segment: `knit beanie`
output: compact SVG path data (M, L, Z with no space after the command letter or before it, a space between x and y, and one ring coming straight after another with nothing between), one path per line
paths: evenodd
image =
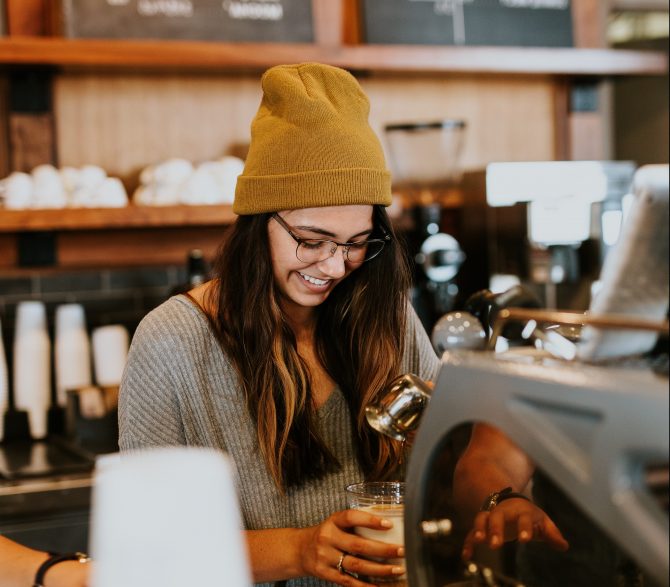
M387 206L391 204L391 176L387 169L381 144L368 123L369 101L354 77L343 69L316 63L271 67L262 77L263 96L258 112L251 125L251 142L243 173L238 177L233 210L236 214L245 215L300 208L360 204L379 204Z

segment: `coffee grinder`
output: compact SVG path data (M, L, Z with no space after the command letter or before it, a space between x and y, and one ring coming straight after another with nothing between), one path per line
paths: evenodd
M489 208L488 217L489 261L492 290L495 282L517 280L534 290L547 308L583 310L588 307L593 287L608 251L616 243L624 216L635 169L633 162L580 161L557 161L553 162L501 162L488 165L486 171L486 195ZM509 208L506 213L500 214L505 208Z
M404 213L409 221L409 226L405 234L414 277L411 295L412 303L425 328L429 331L440 316L451 309L459 290L455 279L465 258L457 239L452 233L456 232L458 223L444 211L455 208L460 196L457 187L461 175L460 160L466 123L461 120L447 119L438 121L389 124L385 126L385 136L393 174L394 190L402 196Z

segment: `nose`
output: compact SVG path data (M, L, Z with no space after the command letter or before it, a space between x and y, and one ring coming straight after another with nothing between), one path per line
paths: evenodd
M346 260L344 248L340 246L338 246L334 254L328 258L318 263L320 271L329 277L335 279L341 277L345 274L346 270L345 262Z

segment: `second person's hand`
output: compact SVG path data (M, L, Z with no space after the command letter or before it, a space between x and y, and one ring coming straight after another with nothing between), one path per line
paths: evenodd
M492 549L500 548L505 541L516 540L520 542L528 542L532 540L545 541L553 548L557 550L566 550L570 546L554 523L544 511L531 502L523 499L509 499L500 503L489 512L479 512L475 518L473 526L465 540L462 554L463 560L468 560L472 557L475 545L485 543Z

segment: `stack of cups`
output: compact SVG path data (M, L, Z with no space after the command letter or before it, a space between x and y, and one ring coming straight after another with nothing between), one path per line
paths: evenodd
M80 304L66 304L58 307L56 311L55 322L55 367L57 402L59 406L65 407L67 399L66 393L68 389L80 389L91 385L91 356L89 340L86 328L84 309Z
M15 407L28 413L31 436L35 438L44 438L47 433L47 412L50 406L51 374L51 364L50 360L51 346L47 330L45 305L38 300L18 303L13 353L14 393Z
M100 387L110 387L119 386L127 358L129 346L129 337L128 332L122 325L110 325L97 328L92 332L92 338L94 373L96 382Z
M173 447L102 457L97 460L92 505L90 552L95 562L92 568L91 587L145 587L151 585L166 587L182 587L186 585L225 585L229 587L250 587L251 579L245 543L229 459L213 449Z
M4 436L4 415L8 406L8 397L9 393L8 380L8 373L2 333L2 328L0 322L0 442Z

